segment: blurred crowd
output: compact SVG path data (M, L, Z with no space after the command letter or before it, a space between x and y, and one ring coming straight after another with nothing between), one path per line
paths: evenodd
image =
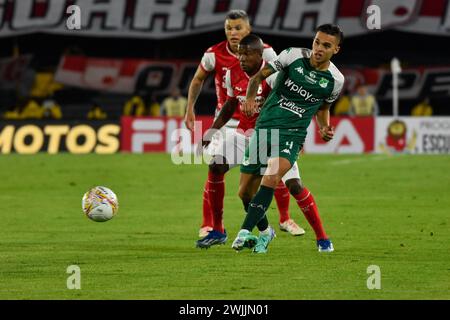
M358 117L365 116L376 116L380 115L380 112L376 97L371 93L366 85L362 84L357 87L356 92L352 94L348 89L343 91L341 95L333 107L333 114L336 116L354 116ZM411 116L431 116L433 113L433 109L430 103L429 97L425 97L411 109Z
M156 94L152 94L145 91L141 91L124 98L121 112L117 112L109 116L105 107L99 99L91 98L89 109L83 114L79 113L79 119L97 120L116 119L118 114L126 116L156 116L183 117L185 113L187 104L187 98L181 94L180 89L176 87L171 90L170 95L164 96L158 100ZM18 95L17 101L13 105L0 109L2 119L7 120L26 120L35 119L58 120L64 118L64 106L58 102L58 91L64 90L64 86L54 81L52 73L46 72L36 73L34 82L31 89L27 95Z

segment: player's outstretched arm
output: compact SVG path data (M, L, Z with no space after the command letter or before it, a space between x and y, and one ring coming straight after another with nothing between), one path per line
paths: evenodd
M190 84L188 94L188 99L185 118L185 124L188 129L192 131L194 130L195 115L194 108L196 102L200 93L204 82L208 75L209 74L199 66Z
M330 108L331 104L325 103L319 108L319 109L316 114L316 120L319 127L319 132L321 136L324 141L329 141L333 138L334 134L334 129L330 124Z
M252 77L251 77L247 88L246 101L243 103L242 108L243 112L248 116L252 116L257 110L257 105L255 101L255 96L256 98L258 88L261 82L276 71L269 65L267 65L257 73Z

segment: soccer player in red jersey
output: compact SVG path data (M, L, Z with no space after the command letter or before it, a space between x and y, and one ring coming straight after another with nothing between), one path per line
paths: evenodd
M225 22L225 28L226 40L219 43L209 48L204 54L200 64L190 84L188 95L188 103L185 118L185 123L187 128L193 131L195 118L194 107L201 90L203 84L209 73L215 72L215 83L217 99L216 115L219 113L226 99L225 80L226 71L235 64L238 64L237 49L240 40L251 32L248 16L244 10L232 10L227 14ZM214 210L223 210L224 184L223 174L212 174L210 171L205 186L203 196L203 219L201 227L199 231L199 237L204 238L213 228L213 214L210 202L214 202ZM294 235L300 235L304 234L304 230L297 225L290 217L288 212L289 204L289 191L281 182L274 193L280 214L280 229L289 232ZM224 135L216 135L208 148L208 152L213 156L215 153L215 149L222 144L221 137L231 134L237 126L239 119L239 113L236 111L232 118L224 127L233 129L226 131ZM272 47L265 44L263 52L263 59L268 61L272 60L277 56ZM213 200L210 197L211 193L215 195Z
M239 123L237 129L223 141L221 147L217 149L209 167L210 174L223 175L231 169L241 164L249 138L253 131L259 112L249 116L241 112L241 105L245 100L249 79L266 65L266 61L263 60L262 55L264 46L262 41L257 35L249 34L241 40L238 49L239 63L230 68L225 75L225 83L227 91L227 99L212 126L205 134L202 145L208 146L214 134L223 127L236 112L239 114ZM211 201L213 212L213 230L205 237L197 241L197 247L206 248L218 244L224 244L227 238L223 223L223 211L215 208L216 201ZM302 190L298 167L296 163L282 178L283 184L286 184L294 197ZM275 83L278 74L274 74L263 81L257 91L256 100L259 106L263 104ZM243 202L244 208L247 213L250 201L256 192L258 185L253 188L239 190L239 194ZM268 227L268 221L266 217L257 224L258 229L263 233ZM211 194L209 198L213 198L216 194ZM220 209L223 209L223 198Z

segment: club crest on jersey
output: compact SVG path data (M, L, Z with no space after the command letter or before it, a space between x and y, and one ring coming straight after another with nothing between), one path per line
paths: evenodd
M320 82L319 80L319 84L322 88L326 88L328 84L329 81L327 79L323 78L321 78Z

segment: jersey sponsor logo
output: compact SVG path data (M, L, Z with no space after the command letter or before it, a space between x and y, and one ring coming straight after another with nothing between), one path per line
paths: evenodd
M295 114L297 114L301 119L303 116L303 114L306 110L298 106L293 102L289 100L285 97L282 95L280 99L278 101L280 109L281 108L289 111Z
M318 82L307 75L305 75L305 77L306 81L312 84L316 84Z
M281 62L277 60L276 60L274 61L273 62L274 66L277 71L281 71L283 68L283 66Z
M312 84L316 84L317 82L317 80L315 80L316 76L316 72L315 71L311 71L309 75L310 76L306 75L304 76L307 82L311 83Z
M289 90L297 93L302 97L303 97L305 101L309 101L313 103L315 103L321 101L321 99L318 99L312 96L314 95L308 91L301 86L297 85L295 82L288 78L285 82L285 86L289 88Z
M265 98L265 97L260 96L256 96L255 99L255 101L258 107L256 111L258 114L261 110L261 107L264 103L266 99ZM242 110L242 105L246 100L246 96L238 96L236 97L239 102L240 106L241 104L241 108Z

